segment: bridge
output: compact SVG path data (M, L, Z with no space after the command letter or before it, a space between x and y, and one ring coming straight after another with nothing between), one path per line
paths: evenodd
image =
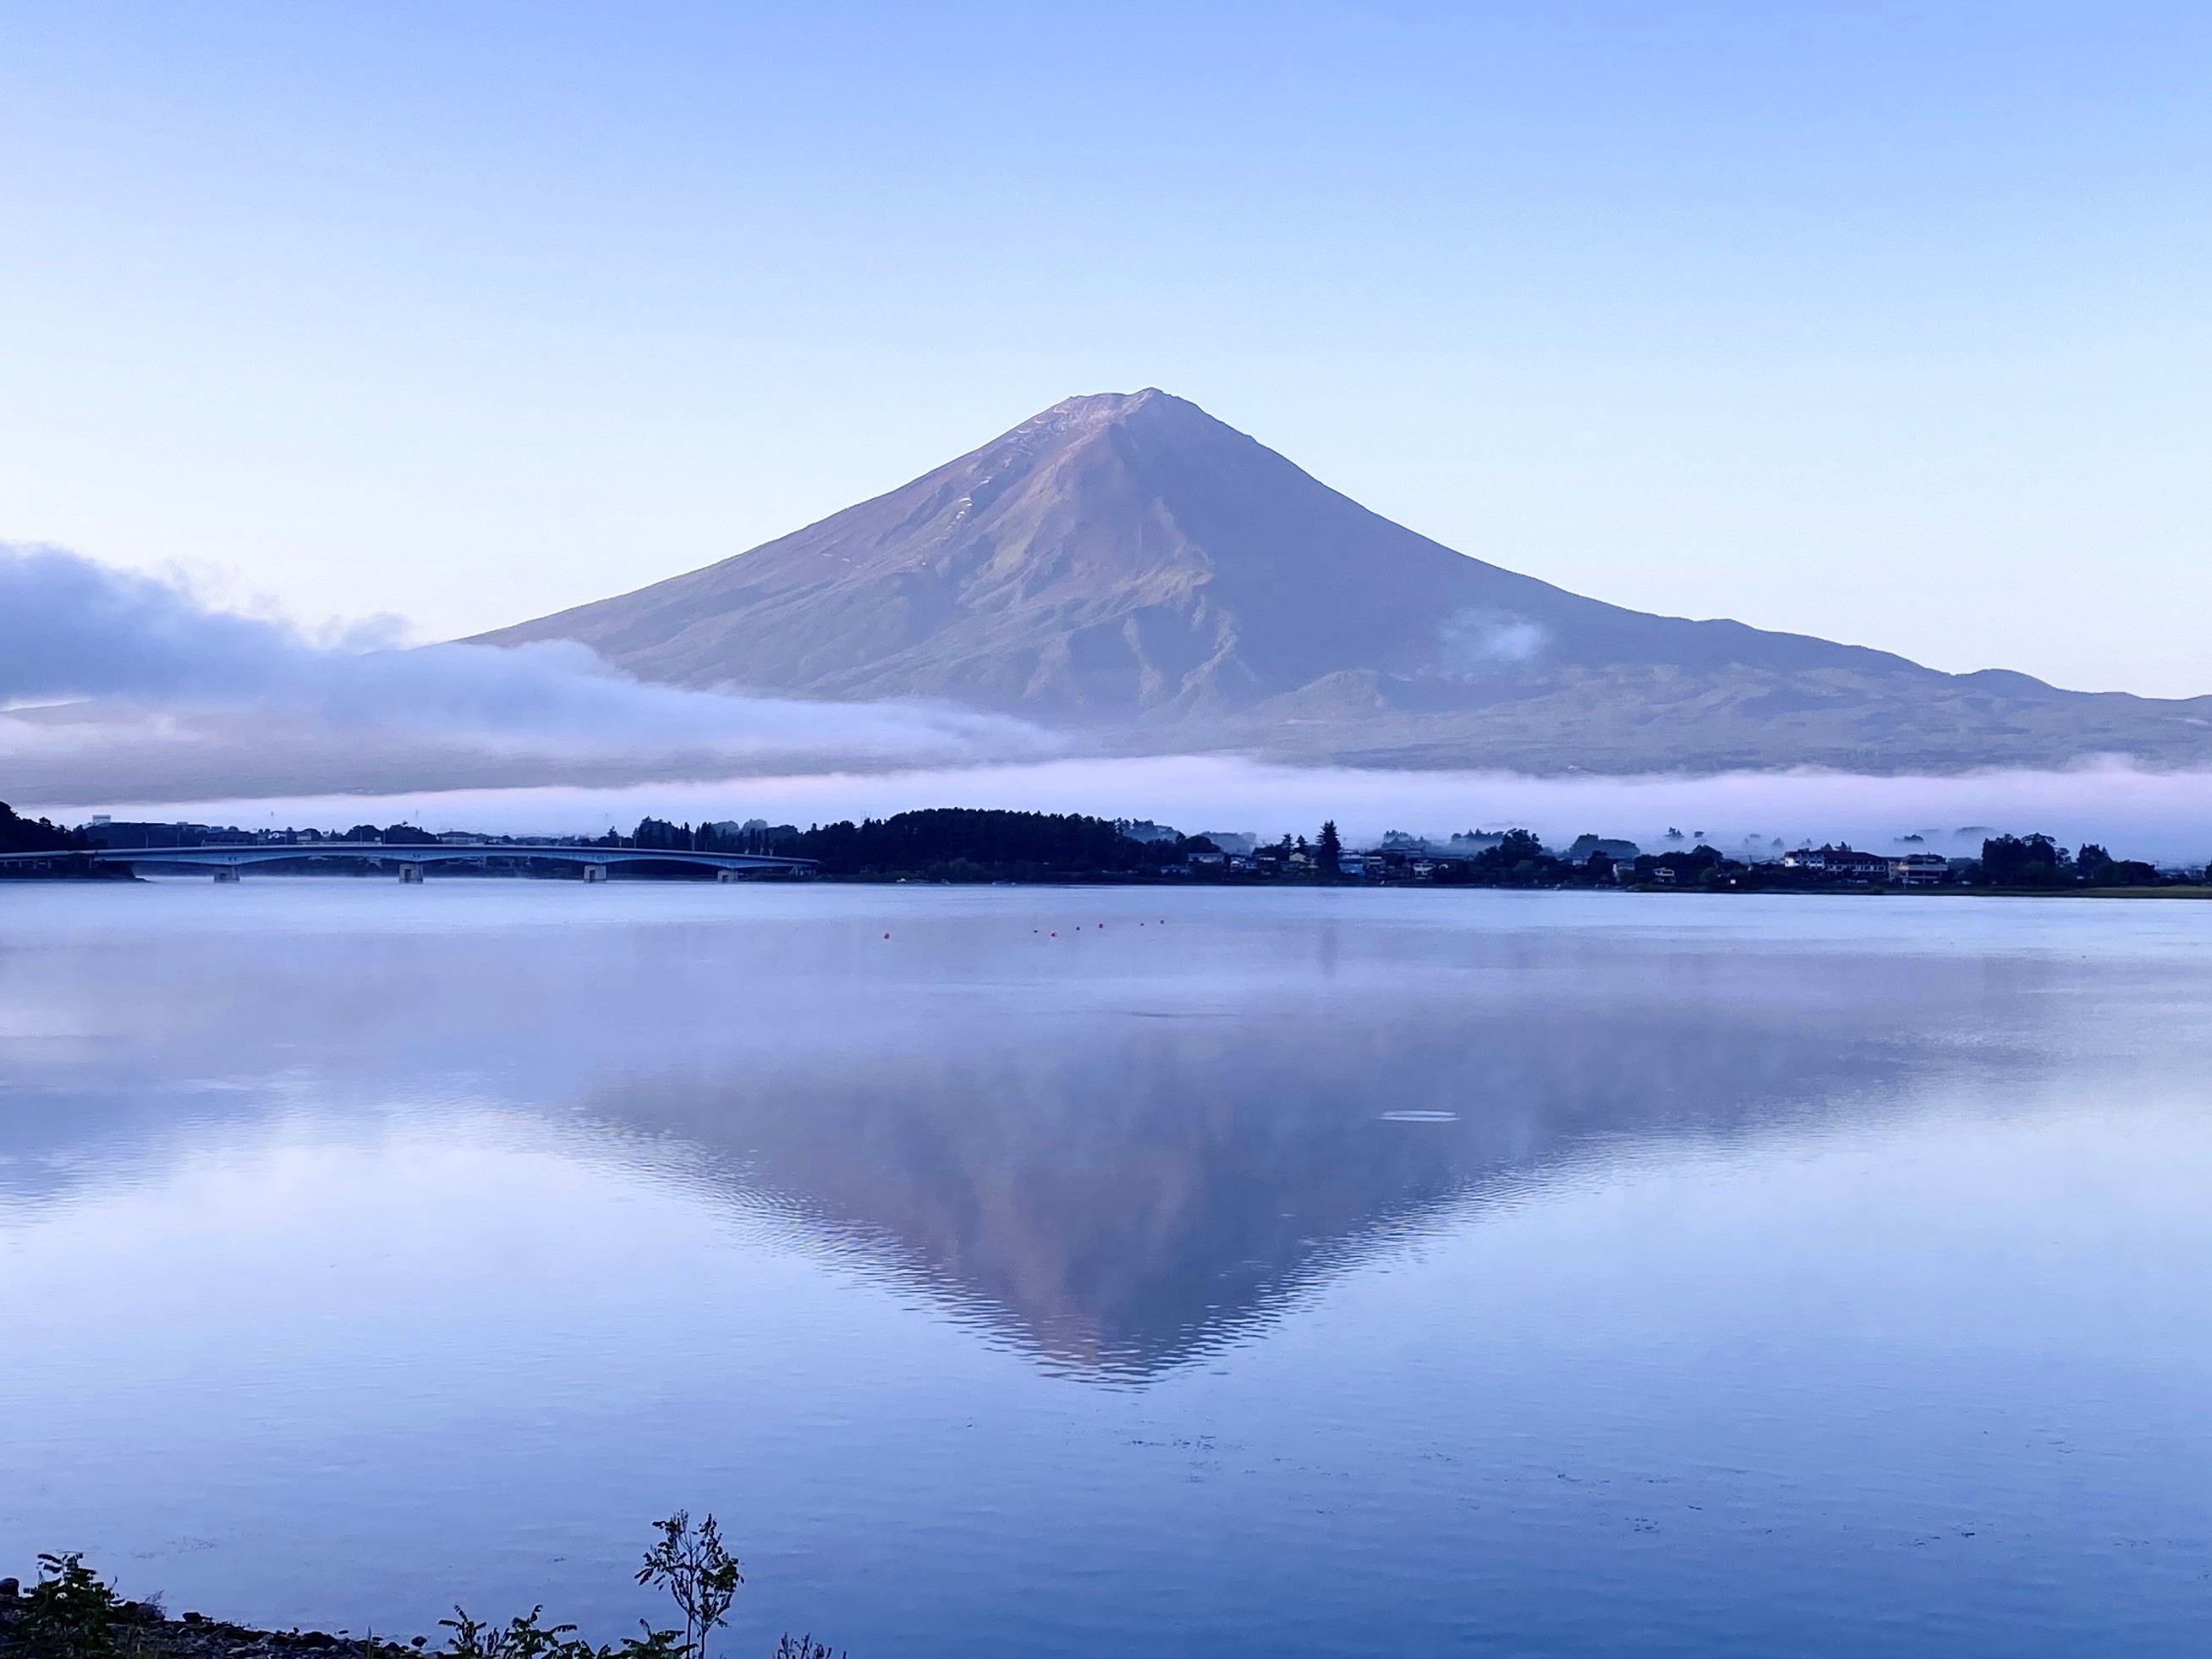
M141 865L210 868L216 881L237 881L246 866L329 859L368 860L397 866L402 882L420 882L426 866L441 863L483 863L495 859L558 861L581 866L585 880L605 880L610 866L636 863L682 864L714 869L724 880L753 871L813 872L816 860L761 854L554 843L470 842L407 844L321 841L313 842L210 844L161 848L97 848L71 852L0 854L0 865L39 868L67 867L80 861L94 865L134 866Z

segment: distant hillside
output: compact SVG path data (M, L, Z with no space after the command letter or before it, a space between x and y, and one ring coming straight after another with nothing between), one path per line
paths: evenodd
M1883 652L1721 622L1662 617L1607 605L1464 556L1375 514L1187 401L1152 390L1071 398L913 483L775 541L684 576L482 636L492 643L575 638L636 675L697 687L727 683L811 698L937 697L1081 730L1094 744L1121 752L1235 749L1300 761L1608 772L1808 764L1880 771L2064 763L2115 752L2158 765L2212 764L2212 696L2179 702L2064 691L2015 672L1946 675Z

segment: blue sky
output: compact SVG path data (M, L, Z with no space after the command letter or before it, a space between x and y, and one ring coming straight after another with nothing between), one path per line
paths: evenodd
M1376 508L1464 550L1618 602L1877 643L1954 670L2003 664L2075 685L2178 694L2212 690L2203 620L2212 610L2212 9L2182 5L852 7L0 6L0 539L50 541L118 564L189 566L217 593L313 619L397 611L428 638L514 620L719 558L901 482L1069 393L1156 384L1194 399Z

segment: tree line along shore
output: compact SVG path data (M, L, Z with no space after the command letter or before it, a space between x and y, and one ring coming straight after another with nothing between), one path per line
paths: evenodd
M455 872L576 878L575 867L529 857L530 845L756 855L811 860L812 879L961 884L1152 884L1379 885L1759 892L1918 890L2193 896L2208 892L2203 869L2171 869L2115 856L2096 843L2068 849L2045 834L1986 836L1977 856L1948 859L1921 850L1879 854L1838 846L1723 849L1669 832L1674 844L1651 853L1631 842L1586 834L1565 848L1550 847L1526 829L1459 833L1440 841L1393 831L1369 848L1346 846L1334 822L1270 842L1225 831L1188 835L1146 821L992 809L939 808L800 828L758 820L691 824L646 817L629 833L611 829L601 837L523 837L427 830L410 824L257 831L191 823L93 822L71 828L19 816L0 803L0 873L21 878L129 878L129 865L94 861L94 854L168 848L298 847L300 857L263 862L258 870L272 874L379 868L374 848L451 844L478 853ZM713 870L645 859L614 872L624 879L712 879ZM789 872L762 872L757 878L790 878Z

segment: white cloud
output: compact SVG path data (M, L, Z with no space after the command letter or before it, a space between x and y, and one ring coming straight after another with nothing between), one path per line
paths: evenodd
M615 672L581 646L553 643L509 650L456 644L401 651L374 625L317 641L283 623L210 608L182 584L112 571L63 550L0 545L0 797L37 811L325 824L389 815L495 830L596 830L647 813L692 819L758 816L800 823L936 805L999 806L1149 817L1183 827L1307 832L1333 817L1353 836L1524 825L1558 842L1586 830L1655 843L1670 825L1733 849L1748 840L1844 839L1885 850L1916 832L1936 851L1972 850L1981 826L2104 842L2126 854L2201 861L2212 853L2212 777L2110 765L2060 772L1994 772L1952 777L1862 777L1812 771L1615 778L1270 766L1227 756L1108 759L1055 753L1053 738L1020 722L933 704L805 702L647 684ZM1484 641L1493 616L1468 634L1495 660L1530 642Z
M1631 837L1656 850L1670 825L1734 851L1754 836L1763 843L1841 839L1884 852L1912 847L1899 838L1918 833L1927 851L1972 854L1988 830L2048 831L2069 846L2096 840L2124 855L2201 864L2212 855L2212 775L2142 771L2119 763L2068 772L1998 772L1949 777L1870 777L1813 771L1609 778L1279 767L1221 756L1115 759L1090 757L863 774L854 770L594 788L568 785L397 794L374 804L340 796L206 799L158 811L127 799L100 803L123 816L179 817L216 823L331 825L351 816L511 832L594 832L647 815L694 821L757 817L801 824L934 806L984 806L1151 818L1182 828L1312 834L1327 817L1358 842L1395 828L1434 836L1473 828L1529 827L1556 846L1584 831Z
M647 684L612 671L584 646L555 641L512 649L458 644L398 650L379 624L315 641L287 624L209 607L183 583L112 570L62 550L0 544L0 774L16 797L62 805L107 799L423 789L563 781L610 786L645 778L725 777L739 773L941 765L1047 753L1051 739L1022 722L935 704L811 702Z
M1519 615L1475 605L1451 614L1439 625L1438 665L1446 674L1473 676L1533 661L1550 641L1550 631L1539 623Z

